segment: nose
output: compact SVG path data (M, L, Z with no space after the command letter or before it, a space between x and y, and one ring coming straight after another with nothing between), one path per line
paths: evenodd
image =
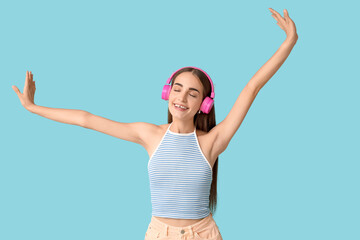
M177 100L178 98L178 101L185 103L186 103L186 96L187 96L185 91L179 94L178 95Z

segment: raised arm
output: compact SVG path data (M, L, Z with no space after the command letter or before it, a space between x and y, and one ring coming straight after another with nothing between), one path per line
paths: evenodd
M127 141L133 142L142 145L146 149L155 133L158 128L158 126L154 124L143 122L124 123L115 121L99 116L87 112L85 118L83 127L87 128L104 133L117 138Z
M145 147L154 132L157 128L157 125L143 122L125 123L118 122L95 115L83 110L71 109L54 108L39 106L34 103L34 97L36 88L33 79L33 74L29 71L27 71L24 89L22 94L16 86L11 86L17 94L24 108L31 112L52 120L68 124L76 125L94 130L128 141L140 144Z
M240 126L253 102L255 98L260 90L276 72L281 66L289 55L298 38L294 22L290 18L287 11L284 9L284 14L285 18L282 18L281 15L272 9L270 9L274 18L278 21L277 24L285 31L287 36L286 39L275 53L255 74L250 80L241 92L231 110L224 120L214 127L211 131L214 136L216 136L213 145L214 156L215 155L222 153L226 148L234 135Z
M82 110L70 109L54 108L39 106L34 103L34 98L36 89L35 82L33 79L33 75L30 70L26 72L26 77L23 92L22 94L16 86L12 86L13 89L18 96L21 103L24 108L31 112L52 120L68 124L83 126L85 118L87 112Z
M28 107L27 106L27 110L33 113L49 119L67 124L75 125L83 127L84 125L85 117L87 113L86 111L74 109L70 109L54 108L46 107L33 104Z

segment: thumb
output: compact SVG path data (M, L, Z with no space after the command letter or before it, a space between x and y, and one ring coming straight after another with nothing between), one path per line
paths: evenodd
M284 10L284 16L289 17L289 14L287 10L285 8Z
M18 88L14 85L12 85L12 89L18 94L20 94L20 92Z

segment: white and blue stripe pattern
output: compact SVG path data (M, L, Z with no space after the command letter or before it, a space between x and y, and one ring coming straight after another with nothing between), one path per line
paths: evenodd
M197 137L195 128L194 132L181 134L170 131L171 123L155 151L150 158L148 164L148 170L150 186L152 207L152 215L160 217L186 219L198 219L206 217L210 214L209 203L209 198L212 179L212 169L208 161L201 150Z

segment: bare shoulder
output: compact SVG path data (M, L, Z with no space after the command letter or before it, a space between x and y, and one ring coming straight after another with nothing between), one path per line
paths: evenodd
M142 125L140 131L141 145L146 149L150 149L152 146L154 141L161 136L163 132L166 131L166 125L168 124L158 125L150 123L142 122Z
M161 125L157 125L152 123L142 122L141 128L140 130L141 134L141 138L144 140L146 140L148 137L149 136L156 134L161 130Z

